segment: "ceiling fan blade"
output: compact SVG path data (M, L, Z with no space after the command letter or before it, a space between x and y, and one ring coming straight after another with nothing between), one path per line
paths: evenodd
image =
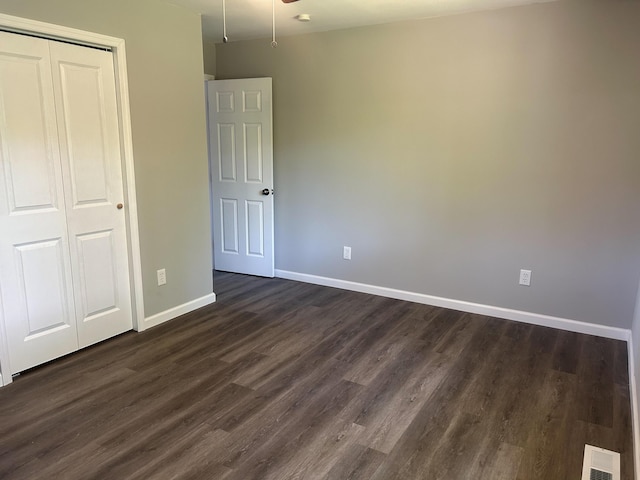
M299 0L282 0L284 4L285 3L292 3L297 1Z

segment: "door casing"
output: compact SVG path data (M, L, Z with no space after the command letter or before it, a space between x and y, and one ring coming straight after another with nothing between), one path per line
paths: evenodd
M144 330L144 314L142 276L135 182L132 136L129 103L125 42L123 39L28 19L7 15L0 13L0 28L10 32L31 34L55 40L65 40L89 46L109 48L112 52L114 61L119 125L121 139L123 178L123 185L127 207L126 213L126 222L130 278L133 325L134 330L139 331ZM0 387L9 384L12 380L9 368L8 348L4 324L2 304L0 302Z

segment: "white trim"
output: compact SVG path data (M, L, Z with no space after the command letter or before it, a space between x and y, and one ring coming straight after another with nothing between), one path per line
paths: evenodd
M215 302L216 300L216 293L212 293L207 295L156 314L144 319L144 330L153 327L187 313Z
M127 232L132 299L133 328L139 331L140 320L144 318L144 304L142 272L142 265L140 245L136 186L129 95L126 55L124 40L120 40L119 45L115 47L114 59L116 67L117 77L116 79L119 105L119 114L122 144L122 155L124 162L124 167L127 207L126 211L128 223Z
M0 26L10 31L21 33L32 33L45 36L52 39L71 40L88 45L102 47L117 47L123 40L118 38L58 25L25 18L8 15L0 13Z
M633 336L630 334L627 341L628 351L628 361L629 381L632 415L632 428L633 442L634 458L635 478L640 478L640 422L638 406L638 396L636 375L635 368L635 353L633 341Z
M446 308L531 324L626 341L629 339L630 331L626 329L600 325L534 313L494 306L406 291L313 275L281 270L276 270L276 277L349 290Z
M124 173L123 178L125 185L127 200L127 228L129 261L131 285L133 327L138 330L144 315L143 288L137 208L132 135L129 103L128 80L125 43L123 39L48 23L8 15L0 13L0 26L10 31L26 33L33 33L56 39L72 40L84 44L111 48L115 65L116 84Z
M207 75L205 73L204 89L205 101L207 141L207 159L208 171L209 193L210 226L210 249L212 257L212 269L215 269L215 250L214 239L215 235L214 228L213 178L214 166L212 160L212 150L210 128L210 123L209 92Z
M3 315L2 295L0 291L0 387L10 384L12 382L12 378L8 354L9 350L6 341L6 335L5 324Z

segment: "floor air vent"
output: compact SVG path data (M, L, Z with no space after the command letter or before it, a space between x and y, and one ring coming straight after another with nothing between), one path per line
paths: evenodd
M620 480L620 457L619 453L589 445L585 445L582 476L582 480Z

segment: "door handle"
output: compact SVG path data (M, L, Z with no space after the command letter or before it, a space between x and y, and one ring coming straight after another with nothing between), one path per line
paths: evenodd
M124 205L122 203L118 203L116 207L116 208L120 210L121 209L123 209Z
M267 195L274 194L274 189L270 190L267 188L266 188L261 191L262 195L269 196Z

